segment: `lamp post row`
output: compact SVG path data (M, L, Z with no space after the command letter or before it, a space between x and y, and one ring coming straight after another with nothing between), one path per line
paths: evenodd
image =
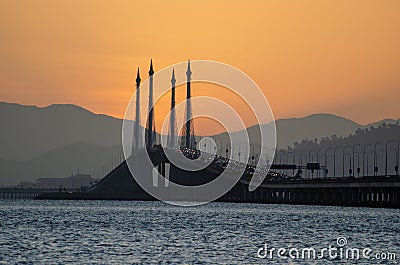
M352 146L351 145L330 147L325 148L324 153L323 152L325 165L326 167L328 159L328 152L333 150L333 176L336 176L336 157L338 149L342 148L342 176L345 176L345 156L349 156L349 177L355 177L356 173L360 177L361 170L359 166L360 164L360 151L356 151L357 148L363 146L360 144L356 144ZM400 140L397 141L397 150L393 148L389 149L390 144L394 144L395 140L391 140L384 143L385 149L377 150L379 144L383 145L383 141L379 141L374 144L373 152L374 170L374 176L377 176L378 170L378 152L385 152L385 175L389 174L388 173L388 163L389 151L392 151L396 154L395 169L396 175L399 175L400 153ZM367 148L373 144L364 144L362 151L362 175L364 176L368 175L368 166L369 156ZM316 153L316 161L319 162L319 157L321 149L316 150L312 150L304 149L299 152L300 155L299 158L300 165L303 165L303 157L307 157L308 152L308 161L311 161L313 157L312 152ZM287 154L281 153L280 152L279 157L286 154L286 161L287 159L287 155L291 154L293 158L293 164L295 164L295 158L297 153L293 151L283 151ZM357 154L357 168L355 171L356 161L355 156ZM345 152L347 148L351 148L351 152Z
M314 156L312 155L313 151L316 155L316 161L319 162L320 152L324 155L324 160L325 166L327 166L328 158L328 152L333 150L333 176L336 176L336 157L338 148L339 150L343 146L337 146L333 147L329 147L325 148L323 154L322 149L314 150L310 150L306 149L302 150L298 153L293 151L287 151L281 150L277 156L277 157L282 165L283 160L287 163L289 154L292 154L292 163L295 165L296 155L301 154L298 156L299 164L303 166L303 157L307 158L307 152L308 154L308 161L313 160ZM400 153L400 140L397 141L397 150L394 148L389 148L391 144L395 143L395 140L391 140L384 143L381 141L376 142L373 148L374 176L377 176L378 170L378 151L385 152L385 175L388 175L388 163L389 151L393 151L396 157L395 168L396 175L399 175ZM353 145L347 145L342 148L342 176L345 176L345 156L349 155L349 177L355 177L356 172L359 177L361 172L359 165L360 163L360 151L356 152L357 147L361 147L361 144L357 144ZM368 176L369 174L368 170L369 156L368 147L372 146L372 144L364 144L362 150L362 176ZM380 143L386 149L377 150ZM354 170L356 162L355 155L357 152L357 170ZM225 155L228 156L229 150L227 147L225 150ZM237 154L240 161L240 143L239 146L239 151ZM345 150L351 147L351 153ZM250 153L254 153L255 149L253 145L253 152L251 152L251 146L250 149ZM255 159L255 155L253 154L252 159L253 161Z

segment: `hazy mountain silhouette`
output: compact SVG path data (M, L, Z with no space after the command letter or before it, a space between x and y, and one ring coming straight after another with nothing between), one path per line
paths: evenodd
M321 137L334 135L343 136L347 136L352 133L357 129L363 126L348 119L330 114L315 114L301 118L281 119L276 121L277 143L277 149L286 148L304 139L313 139L317 138L319 140ZM248 135L253 143L260 143L260 132L258 126L252 126L247 129ZM225 142L229 139L227 133L216 135L217 142L220 141ZM268 132L273 124L269 123L261 126Z
M348 119L330 114L315 114L302 118L282 119L276 121L277 133L278 136L277 141L277 148L286 148L287 146L306 138L311 139L320 139L321 137L335 135L346 136L354 132L357 128L361 127L361 125Z
M41 108L33 106L27 106L2 102L0 105L0 123L3 129L0 132L0 158L8 160L28 160L55 148L72 144L79 142L84 142L97 145L110 146L121 144L121 132L122 120L108 116L96 114L77 106L69 104L59 104Z
M78 168L81 173L95 173L101 166L105 164L121 150L119 146L101 146L88 143L76 143L70 145L56 148L52 150L27 161L8 161L0 158L0 183L8 185L18 183L22 180L33 180L42 177L65 177L77 172Z
M40 177L65 177L80 168L81 172L92 173L105 163L111 159L120 148L121 144L121 134L122 120L105 115L93 113L80 107L69 104L58 104L42 108L17 104L0 102L0 123L2 127L0 134L0 183L9 184L15 184L22 180L30 180ZM373 126L377 126L383 123L395 123L395 120L384 120L364 126L345 118L328 114L315 114L303 118L283 119L276 121L278 137L278 148L285 148L305 139L313 140L328 136L346 137L358 129ZM260 138L254 125L247 130L253 142ZM226 138L225 134L217 137ZM270 123L262 126L271 126Z
M383 124L395 124L400 121L400 119L397 120L393 119L384 119L382 120L377 122L371 123L362 127L363 128L370 128L371 126L376 128L377 127L381 126Z

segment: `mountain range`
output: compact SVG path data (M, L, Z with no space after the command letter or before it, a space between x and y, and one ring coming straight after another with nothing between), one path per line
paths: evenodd
M86 173L93 173L106 163L121 150L121 136L122 120L102 114L96 114L78 106L70 104L56 104L45 107L28 106L12 103L0 102L0 123L3 127L0 131L0 183L6 185L16 184L23 180L31 180L41 177L65 177L79 170ZM400 120L388 119L366 125L362 125L345 118L330 114L314 114L301 118L281 119L276 121L277 137L277 148L286 148L304 139L317 139L334 135L338 137L351 135L358 129L372 126L376 127L383 123L395 123ZM257 141L257 134L258 130L256 126L248 127L248 132L251 139ZM265 124L264 126L271 126L271 124Z

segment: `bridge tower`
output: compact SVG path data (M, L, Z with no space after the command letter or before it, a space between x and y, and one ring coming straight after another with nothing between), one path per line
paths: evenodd
M194 126L192 118L191 94L191 75L192 73L190 67L190 61L189 59L186 73L187 79L187 93L186 104L185 121L187 121L183 128L182 138L181 143L181 147L186 148L192 149L196 149L196 144L194 134Z
M153 76L154 72L153 68L152 59L150 63L149 76L149 95L148 112L149 116L148 117L146 132L146 146L148 149L152 147L154 142L155 126L154 112L153 99Z
M174 68L172 72L171 83L171 103L170 122L169 133L168 146L171 147L175 147L177 146L176 137L176 121L175 104L175 87L176 81L174 72Z
M133 141L132 152L140 148L141 140L140 120L140 84L141 80L139 71L139 67L137 70L136 85L136 107L135 114L134 133L134 137Z

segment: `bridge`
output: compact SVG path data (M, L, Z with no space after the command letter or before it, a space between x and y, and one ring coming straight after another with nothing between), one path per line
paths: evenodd
M298 204L323 205L356 206L377 207L400 208L400 176L381 176L358 178L318 178L308 179L289 176L269 170L264 171L267 177L255 191L248 191L249 182L256 168L247 164L244 174L235 186L218 200L224 202L271 203ZM37 199L67 199L110 200L156 200L142 189L132 176L125 160L114 169L88 192L82 192L62 193L58 192L41 194ZM212 180L219 176L225 168L226 159L222 157L214 157L212 163L205 169L189 174L171 164L165 156L162 149L154 147L149 150L155 168L161 173L157 176L168 176L168 181L186 185L199 185ZM194 199L200 199L194 194L179 194L167 185L166 178L160 177L154 182L154 175L149 172L147 178L153 182L154 188L160 188L169 189L170 193L169 201L190 201ZM145 163L139 159L138 164ZM234 171L235 167L228 169ZM283 168L288 166L283 164Z
M0 199L8 199L12 200L23 199L32 199L44 193L47 193L62 192L58 190L60 189L51 189L33 188L29 188L9 187L4 187L0 188ZM75 192L79 190L77 189L73 189L75 190L70 190L67 192Z
M308 161L304 162L302 152L297 164L293 153L293 163L287 163L289 159L282 159L282 154L278 154L279 163L276 158L265 167L256 167L255 161L262 158L254 154L250 156L250 161L239 161L232 161L221 154L212 154L197 149L192 117L191 94L190 80L191 76L190 61L186 74L187 80L185 117L188 122L184 125L179 146L176 140L176 125L174 109L175 103L175 76L173 71L171 81L172 87L170 124L167 147L161 147L156 140L153 100L153 65L151 61L149 76L149 116L146 123L144 148L139 148L142 144L140 122L134 123L132 155L126 160L118 153L118 158L113 158L111 164L101 169L100 181L88 191L68 193L43 193L35 198L40 199L88 199L131 200L155 200L136 181L132 176L127 163L132 162L134 167L141 167L148 162L142 158L148 156L152 159L149 168L154 168L153 172L147 172L145 178L154 189L168 189L168 200L183 201L202 200L195 194L183 194L176 191L168 183L172 182L188 186L195 186L210 182L218 177L223 171L236 172L236 167L245 167L244 172L235 186L217 200L227 202L281 203L298 204L332 205L380 207L400 208L400 178L398 174L398 165L396 165L396 174L389 175L387 169L383 175L378 175L376 159L374 165L374 176L360 175L360 167L357 168L357 177L354 173L354 147L353 151L353 164L350 160L349 175L345 175L345 146L343 150L343 173L339 178L336 172L336 147L333 151L334 158L333 175L328 176L327 159L325 150L325 165L321 165L318 154L316 161L312 159L310 151ZM165 150L173 150L183 153L185 157L192 159L205 159L210 162L208 166L198 171L189 172L174 165L165 154ZM256 172L266 177L255 191L249 191L249 182ZM141 79L138 71L136 82L136 121L140 120L139 96ZM234 151L226 149L226 154Z

